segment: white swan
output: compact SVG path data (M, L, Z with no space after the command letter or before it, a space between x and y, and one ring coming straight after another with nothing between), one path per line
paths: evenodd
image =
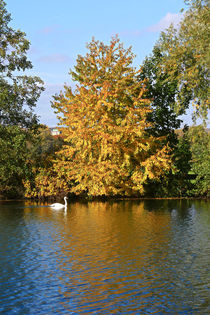
M60 203L54 203L49 206L52 208L58 210L64 208L66 209L67 207L67 199L69 198L65 197L64 198L65 204L64 205Z

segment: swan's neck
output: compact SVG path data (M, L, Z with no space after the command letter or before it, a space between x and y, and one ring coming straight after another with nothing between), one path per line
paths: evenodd
M67 207L67 199L63 199L65 200L65 207Z

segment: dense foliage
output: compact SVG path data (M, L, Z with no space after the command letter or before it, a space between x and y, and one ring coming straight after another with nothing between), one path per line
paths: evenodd
M23 180L29 174L29 159L30 153L27 147L27 144L32 134L32 130L36 128L38 123L37 118L33 111L40 94L43 89L42 85L43 83L39 77L34 77L23 75L23 71L33 68L31 62L27 60L26 54L29 48L29 41L25 38L25 34L21 31L12 29L9 25L11 19L10 15L7 11L5 2L0 0L0 153L0 194L16 197L20 196L24 193L23 184Z
M19 30L12 29L9 25L11 18L6 9L4 1L0 0L0 125L17 125L28 128L37 123L37 117L33 114L33 109L43 89L42 85L43 83L39 77L33 77L26 75L24 75L20 72L32 68L32 64L27 58L26 54L30 45L29 41L25 38L25 34Z
M94 40L87 47L89 51L84 57L78 56L76 70L71 72L72 78L78 82L74 92L71 87L65 87L65 92L56 97L53 105L63 116L59 118L66 127L63 131L67 143L60 152L56 167L65 177L68 183L72 183L71 192L78 194L86 194L91 196L138 195L143 192L143 185L149 179L158 179L163 172L170 168L170 160L167 147L162 144L161 138L147 134L145 130L152 126L147 117L151 110L149 100L143 97L145 91L144 82L139 82L137 76L138 72L133 68L132 63L134 57L130 49L125 50L117 37L111 39L110 46Z
M27 176L28 166L29 160L28 162L29 152L27 146L28 133L24 131L20 128L16 126L0 126L0 188L0 193L5 196L16 197L22 196L24 191L23 186L22 179Z
M151 133L156 136L167 136L167 140L169 140L172 145L175 136L174 131L180 127L181 121L178 116L174 110L176 102L177 88L177 78L170 78L168 73L159 71L163 62L164 56L157 44L153 49L152 54L144 60L139 76L140 80L145 80L146 88L146 95L151 101L152 110L148 117L149 121L153 122L152 123L152 128L149 129Z
M168 74L168 78L166 80L177 82L176 107L176 112L180 112L184 109L188 108L191 101L193 102L194 110L194 119L198 116L206 119L209 106L208 93L209 95L209 83L208 79L209 75L209 57L210 53L209 49L210 29L210 14L209 1L205 0L192 0L186 2L189 6L187 11L183 13L183 18L178 28L176 30L173 25L164 33L163 31L157 44L162 54L163 58L160 67L160 72Z
M24 193L25 197L40 198L46 197L50 197L57 194L62 194L63 192L67 192L67 188L66 184L62 179L55 171L53 167L53 160L54 162L56 152L62 148L63 142L63 138L59 136L58 137L52 136L50 130L45 126L43 125L38 128L38 133L34 134L28 143L28 145L30 152L30 160L31 164L30 172L25 178L23 182L25 191Z
M193 188L191 192L194 195L200 196L201 195L209 195L210 191L210 137L210 133L202 126L197 126L189 128L189 135L188 133L190 144L190 150L192 157L190 162L191 164L191 173L195 175L195 178Z

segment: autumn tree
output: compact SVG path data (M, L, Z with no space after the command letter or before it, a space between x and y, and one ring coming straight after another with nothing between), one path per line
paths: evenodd
M138 76L139 72L132 65L134 57L131 48L125 49L117 37L113 37L108 45L93 39L87 46L88 51L85 56L78 56L74 71L69 72L76 85L75 89L65 85L65 91L55 96L52 106L56 109L60 122L64 126L62 130L66 143L59 153L55 167L60 174L64 175L72 193L79 194L87 194L91 196L136 195L143 193L143 188L148 179L158 179L170 166L167 147L162 144L162 138L149 135L146 131L152 124L146 119L151 111L150 102L145 96L145 85L143 81L139 82Z
M209 84L208 80L209 74L209 40L210 36L209 29L210 18L209 0L190 0L185 2L188 6L186 12L183 13L183 18L178 28L177 29L173 26L161 34L160 38L157 44L163 56L159 69L160 73L166 73L168 77L167 80L170 82L177 80L176 109L177 114L181 111L186 110L192 101L194 108L194 118L199 117L206 119L209 108L208 93L209 95Z

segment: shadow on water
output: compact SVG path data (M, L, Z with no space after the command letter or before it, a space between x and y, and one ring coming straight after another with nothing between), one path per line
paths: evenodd
M193 314L198 313L207 315L209 298L209 270L208 263L210 256L210 239L209 230L210 216L207 202L199 200L134 200L136 201L100 202L69 202L67 212L63 210L55 211L43 203L39 204L30 202L0 203L0 254L2 258L0 268L0 296L1 300L0 312L7 314L19 313L30 314L38 313L45 314L85 314Z

